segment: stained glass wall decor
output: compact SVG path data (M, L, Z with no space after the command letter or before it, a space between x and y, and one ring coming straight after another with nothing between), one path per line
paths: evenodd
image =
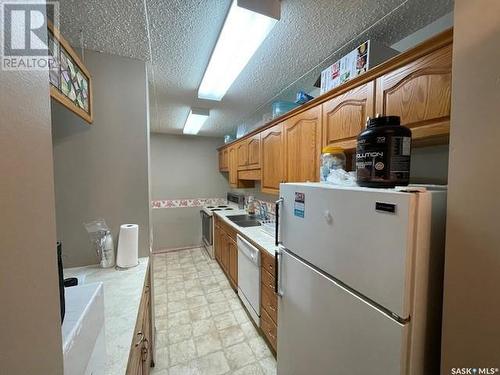
M92 106L91 77L88 71L81 61L76 53L55 27L50 22L48 28L50 64L49 75L51 97L62 104L89 123L92 123Z

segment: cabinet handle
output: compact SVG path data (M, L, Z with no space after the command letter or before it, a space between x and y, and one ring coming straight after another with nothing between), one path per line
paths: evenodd
M149 341L146 339L143 340L144 344L142 348L141 354L142 356L141 358L144 363L146 361L150 350L149 345Z
M143 341L147 339L146 338L143 332L141 331L139 331L136 335L140 337L139 341L136 342L134 346L137 347L142 344Z

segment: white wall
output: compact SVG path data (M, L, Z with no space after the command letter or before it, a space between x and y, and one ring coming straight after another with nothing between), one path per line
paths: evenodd
M390 46L398 51L403 52L432 37L441 32L453 27L453 11L443 16L426 26L407 36Z
M48 75L48 71L0 71L0 225L0 324L2 336L0 343L0 373L8 375L46 374L59 375L63 373L56 244L55 216ZM0 0L0 7L5 2Z
M500 101L500 2L496 0L455 0L455 26L454 31L452 113L449 171L449 186L447 224L447 238L445 264L443 331L442 352L442 375L451 374L451 369L458 367L500 367L500 219L500 205L498 197L500 192L500 175L498 171L500 132L498 109Z
M89 242L83 223L99 218L104 218L112 230L116 248L120 224L135 223L139 225L139 256L147 256L149 252L149 196L148 173L149 132L146 65L142 61L91 51L85 51L85 63L93 78L94 123L90 125L58 103L53 100L52 107L57 226L58 238L62 241L65 266L79 266L98 263L97 257Z
M222 144L222 138L195 137L161 134L151 134L151 194L153 200L191 198L225 198L226 193L229 189L227 177L218 172L218 156L216 148ZM152 210L153 240L155 251L182 247L197 246L201 245L201 221L198 207L191 208L161 208Z

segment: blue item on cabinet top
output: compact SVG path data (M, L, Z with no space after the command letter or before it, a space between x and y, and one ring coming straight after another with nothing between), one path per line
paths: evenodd
M313 99L314 97L306 93L305 91L301 90L299 91L298 91L296 95L296 99L295 103L300 104L304 104L309 101Z
M272 115L273 119L282 115L286 113L299 106L298 104L292 102L284 101L277 101L272 103Z

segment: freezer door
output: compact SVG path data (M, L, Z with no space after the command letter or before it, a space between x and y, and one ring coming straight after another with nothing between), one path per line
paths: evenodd
M282 184L280 194L284 198L280 213L281 227L281 238L283 246L315 266L338 279L353 289L403 318L409 318L410 304L413 222L416 198L414 194L382 190L355 188L336 188L319 184Z
M371 374L397 375L405 374L406 338L408 327L395 321L339 286L334 282L287 252L283 252L281 265L283 297L279 298L277 361L277 375L338 375Z

